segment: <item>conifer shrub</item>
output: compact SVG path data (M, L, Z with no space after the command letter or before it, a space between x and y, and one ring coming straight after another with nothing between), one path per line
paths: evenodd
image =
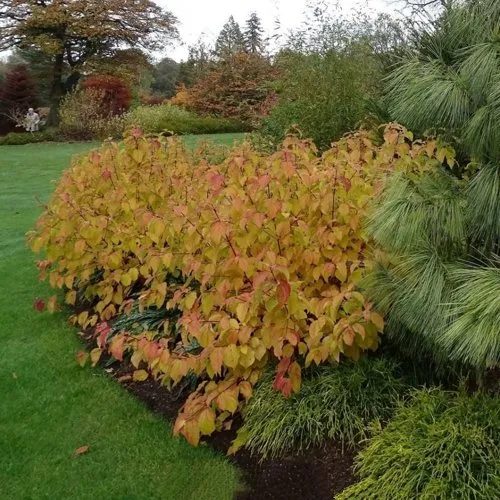
M345 358L357 360L363 351L377 349L385 322L356 287L372 264L371 245L361 224L380 179L391 170L418 171L436 167L438 152L433 144L413 143L410 132L394 125L387 128L383 145L375 145L365 131L346 137L320 156L313 144L290 136L275 154L257 154L247 143L237 147L219 164L205 154L189 154L176 139L146 138L138 128L129 132L122 145L110 143L76 160L64 175L29 240L34 251L46 251L39 265L42 277L65 292L66 304L80 306L72 320L81 327L93 329L97 346L90 355L95 364L105 349L118 361L130 354L137 381L151 376L167 386L178 383L186 376L198 378L198 385L180 412L174 430L196 445L203 436L230 424L230 419L252 395L253 387L269 366L275 371L273 388L287 397L300 391L302 369L313 364L336 363ZM153 308L175 311L152 331L112 330L112 322L119 316ZM50 310L56 308L55 297L49 301Z
M454 500L495 499L500 497L500 403L498 399L483 395L469 396L465 394L448 393L439 389L416 391L408 403L402 404L393 420L369 440L368 445L357 457L356 470L362 480L337 496L336 500L387 499L408 499L412 498Z

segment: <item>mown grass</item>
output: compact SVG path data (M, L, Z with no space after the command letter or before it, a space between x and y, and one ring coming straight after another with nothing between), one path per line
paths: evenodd
M239 486L238 472L224 458L203 447L194 449L182 440L173 438L169 424L150 412L99 369L81 369L75 362L75 353L81 346L73 329L68 326L62 314L51 315L33 311L33 300L50 295L48 285L38 282L33 256L25 245L25 234L34 223L40 211L39 203L47 200L57 179L72 155L92 148L96 144L33 144L24 146L2 146L0 150L0 377L0 499L91 499L95 500L178 499L231 499ZM73 456L75 449L85 445L91 447L88 453L77 457ZM231 134L217 137L218 141L228 144L239 137ZM190 147L201 138L185 138Z

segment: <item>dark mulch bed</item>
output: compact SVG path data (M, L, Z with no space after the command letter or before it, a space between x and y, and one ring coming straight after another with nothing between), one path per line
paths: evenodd
M260 461L258 456L252 455L246 450L241 450L235 455L227 458L241 469L247 489L237 494L237 500L305 500L309 499L322 500L332 500L334 494L341 491L354 482L352 471L354 452L345 449L343 455L339 443L329 441L324 448L311 449L299 456L291 456L281 459ZM121 382L124 387L147 405L154 412L161 415L171 421L175 419L188 394L184 391L170 391L152 380L139 383L127 380ZM237 425L230 430L216 433L205 442L225 455L231 442L235 438ZM122 364L111 374L117 378L130 374L130 368Z
M271 459L260 461L259 457L244 449L234 455L227 458L241 469L246 489L238 494L235 500L332 500L333 496L355 482L352 468L355 451L347 450L343 453L339 444L330 440L324 447L311 449L298 456L290 456L280 459ZM175 390L171 391L152 380L141 382L133 382L130 376L133 370L130 364L125 363L114 363L105 370L154 412L173 422L188 395L188 390ZM233 425L232 429L216 433L205 441L208 445L225 455L232 441L236 435L237 425ZM82 336L89 346L92 341L87 335ZM104 355L100 362L105 365L109 358Z

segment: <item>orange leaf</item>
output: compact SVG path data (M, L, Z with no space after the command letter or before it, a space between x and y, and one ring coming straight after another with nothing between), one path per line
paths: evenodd
M74 451L74 456L79 456L88 453L90 448L88 447L90 446L86 445L78 448Z
M277 297L279 305L282 307L286 304L290 295L291 291L291 287L288 281L284 280L285 279L280 279L279 282L277 289Z

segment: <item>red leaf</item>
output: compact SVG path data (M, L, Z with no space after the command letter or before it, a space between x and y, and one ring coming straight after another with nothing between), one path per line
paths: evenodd
M105 180L109 180L111 177L111 171L107 168L105 168L102 173L102 178Z
M107 322L103 322L99 324L98 324L96 328L96 334L98 335L97 344L98 346L102 348L106 343L107 338L111 330Z
M283 279L280 279L279 282L277 289L277 297L280 307L284 306L287 302L291 292L291 288L289 282Z
M283 383L281 389L282 394L287 398L291 396L292 392L292 384L290 379L289 378L285 378L284 380L283 378Z
M345 176L341 176L340 179L340 180L343 184L346 191L348 191L351 189L352 185L351 181L347 178Z
M278 365L277 372L281 377L286 371L287 371L291 361L292 360L288 357L281 359Z
M45 301L42 299L38 299L34 302L33 306L36 311L40 312L44 311L45 307Z

